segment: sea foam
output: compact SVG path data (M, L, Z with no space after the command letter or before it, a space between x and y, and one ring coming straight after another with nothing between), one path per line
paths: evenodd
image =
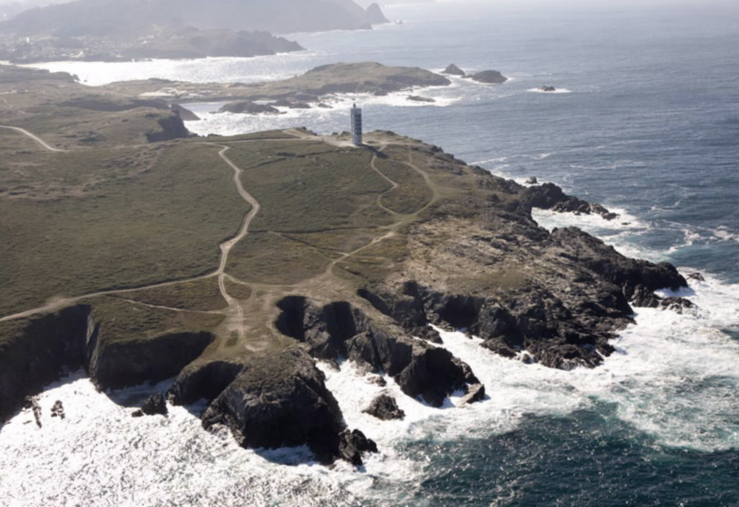
M470 365L487 390L487 400L459 408L459 393L438 410L403 394L392 378L385 377L387 387L381 387L352 362L344 361L338 369L319 363L350 427L360 429L377 442L382 452L368 456L362 470L341 462L332 470L313 464L307 448L266 451L245 450L237 446L227 429L205 432L197 416L202 407L170 407L169 417L130 418L131 409L115 403L109 395L98 393L81 372L50 387L40 396L43 428L37 428L31 413L24 410L0 430L0 504L12 507L89 504L118 506L199 505L358 505L370 497L379 504L392 501L398 491L412 490L425 478L427 461L412 452L414 442L445 442L492 438L516 430L528 416L561 416L607 404L614 407L613 416L652 437L658 446L708 452L739 448L739 370L739 344L723 331L739 328L739 287L705 274L705 281L692 281L692 290L674 294L690 298L701 311L682 315L666 310L637 309L636 324L625 329L613 343L618 351L595 370L580 368L568 373L501 357L481 347L481 340L459 332L441 332L445 348ZM381 391L392 395L407 415L404 421L382 422L362 412ZM112 394L114 400L139 399L152 389L143 387ZM56 399L64 402L66 419L51 418L50 411ZM388 492L377 484L394 485ZM165 383L154 390L167 389Z

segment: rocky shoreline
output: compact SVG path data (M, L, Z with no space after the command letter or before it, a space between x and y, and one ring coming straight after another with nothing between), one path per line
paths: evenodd
M358 429L348 428L316 362L351 361L364 371L394 380L404 394L439 408L453 392L467 393L462 404L482 401L496 386L483 386L469 366L447 351L432 325L451 330L463 329L483 340L482 346L505 357L565 370L597 367L615 350L609 342L632 320L634 306L660 306L678 311L691 305L678 297L661 301L655 290L687 288L687 282L673 266L626 258L593 236L573 227L548 232L535 223L530 212L535 207L565 212L596 213L610 220L616 217L603 207L565 195L557 185L548 184L525 187L469 166L433 146L417 143L408 148L429 160L428 168L458 187L485 197L445 199L431 214L408 225L407 240L408 255L402 260L402 268L361 284L354 295L343 300L295 294L276 301L276 317L270 325L282 337L279 346L232 360L206 358L203 353L216 339L209 330L192 326L143 339L112 339L109 330L117 316L95 314L91 305L79 305L14 323L6 332L0 354L0 420L6 420L21 408L25 400L68 371L83 368L102 391L177 377L166 397L176 405L187 405L203 399L208 403L202 418L204 428L226 426L243 447L262 448L308 445L322 464L342 459L359 466L365 453L377 451L375 444ZM393 398L380 397L366 410L383 421L404 417ZM151 399L137 415L163 413L161 399Z

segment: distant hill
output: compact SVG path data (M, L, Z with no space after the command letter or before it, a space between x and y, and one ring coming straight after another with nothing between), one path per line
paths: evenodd
M383 18L378 19L376 6L369 12L350 0L112 0L79 0L72 2L24 11L14 18L0 25L0 31L11 32L23 36L50 34L62 37L95 36L126 36L145 33L154 25L194 26L203 29L228 29L238 31L266 31L274 33L312 32L339 29L369 29L373 23L382 22Z

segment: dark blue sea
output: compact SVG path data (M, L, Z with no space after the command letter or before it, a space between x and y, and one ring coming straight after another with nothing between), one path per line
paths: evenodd
M83 385L84 379L58 388L79 390L81 406L100 407L95 429L87 421L42 440L22 437L21 424L9 424L0 435L0 441L26 453L19 463L0 456L1 470L17 469L0 482L0 496L11 505L38 505L55 498L60 506L93 497L92 505L342 505L447 507L612 506L739 507L739 3L728 1L476 1L451 1L386 8L388 17L404 21L371 31L294 35L308 52L271 58L117 64L54 64L48 68L71 70L92 86L131 75L209 81L255 81L288 77L335 61L370 61L440 70L452 62L469 71L497 69L512 80L494 87L456 79L451 87L413 92L437 99L432 105L411 104L403 93L388 97L350 96L337 99L335 110L298 111L272 119L214 115L215 103L191 106L204 120L189 125L196 132L227 134L302 125L325 134L349 129L346 106L354 100L364 107L367 128L394 131L438 145L462 159L521 182L530 176L560 184L570 193L617 210L623 217L610 224L598 218L538 213L543 226L579 225L630 255L676 264L684 273L701 272L705 278L686 293L700 308L694 315L640 309L636 323L615 343L620 351L596 371L557 372L495 357L454 332L445 340L451 350L469 363L487 385L490 400L471 409L435 410L409 399L402 402L409 417L405 423L375 423L360 411L376 391L348 366L327 374L349 422L380 442L383 452L361 471L281 464L299 458L299 449L268 457L233 448L226 436L205 435L187 413L176 413L168 423L142 422L147 428L117 419L117 408ZM69 445L58 441L78 442L69 473L59 472ZM24 489L32 503L18 503L3 484ZM109 455L111 437L121 449L137 443L132 457L122 451ZM140 481L134 488L119 482L126 470ZM49 482L72 487L51 496ZM558 93L536 92L541 85L555 86Z

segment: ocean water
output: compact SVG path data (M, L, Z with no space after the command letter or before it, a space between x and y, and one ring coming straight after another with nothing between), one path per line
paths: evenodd
M331 470L312 464L305 448L268 452L240 450L226 432L205 433L194 415L199 407L173 408L168 418L131 419L125 401L142 397L146 388L100 395L79 373L50 388L42 395L43 428L38 429L27 411L0 429L0 504L12 506L68 505L471 506L738 506L739 496L739 178L739 6L727 1L578 2L460 0L387 8L388 16L405 22L370 31L295 35L309 52L268 58L119 64L53 64L46 67L74 72L92 86L133 75L202 81L242 82L289 77L327 62L372 60L439 70L453 62L468 70L498 69L513 80L501 86L486 86L455 78L452 87L413 91L438 100L432 106L409 103L404 93L389 97L337 96L333 110L298 111L275 117L245 117L209 114L218 104L192 104L204 120L187 124L195 132L227 134L303 125L324 134L348 129L347 105L356 99L364 108L367 127L396 131L438 145L470 163L521 181L531 176L557 183L573 194L606 205L623 215L615 221L538 212L535 217L545 228L578 225L629 255L674 263L685 273L699 271L706 277L683 294L699 307L687 315L639 308L635 321L614 343L619 351L596 370L556 371L496 357L461 333L444 333L445 347L470 364L487 388L487 401L460 409L454 396L442 410L403 396L390 378L388 387L408 415L403 422L379 422L361 412L380 389L346 362L338 372L325 368L329 386L339 400L347 422L377 441L382 451L357 471L342 463ZM56 399L65 401L66 420L51 419L48 412ZM556 86L562 94L535 93L540 85Z

